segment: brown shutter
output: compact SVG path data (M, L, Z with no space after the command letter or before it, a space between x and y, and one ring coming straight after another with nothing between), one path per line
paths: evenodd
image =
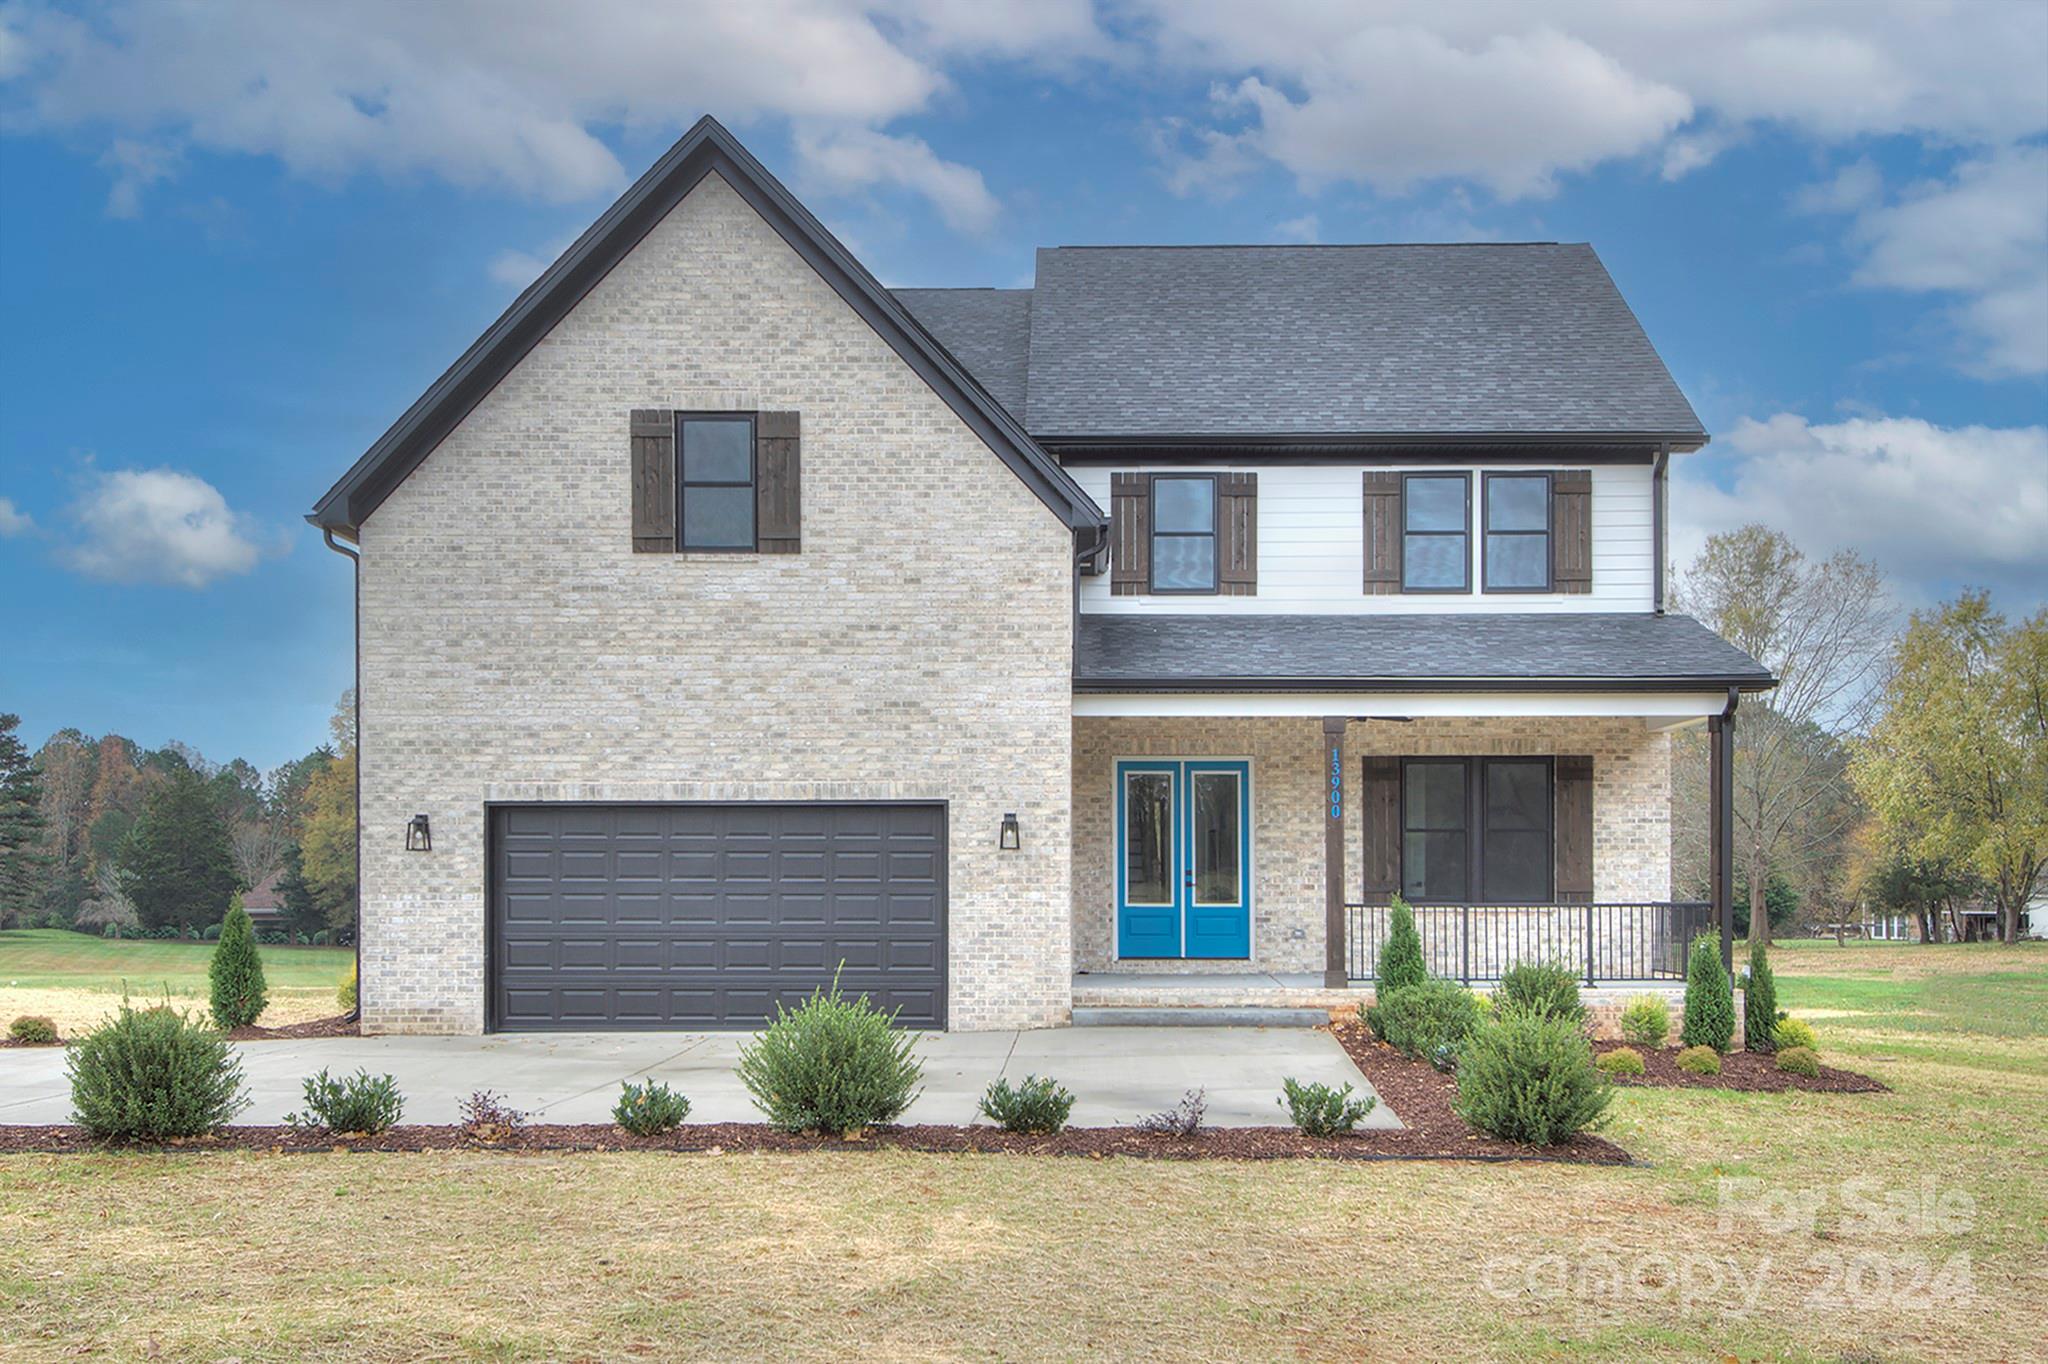
M1363 521L1364 533L1363 592L1368 595L1399 593L1401 587L1401 473L1394 471L1367 470L1363 476Z
M676 549L675 421L672 409L633 410L630 414L630 447L633 551L672 553Z
M1400 759L1389 756L1368 756L1362 759L1360 806L1363 833L1362 850L1363 902L1369 905L1387 905L1400 890Z
M1552 472L1552 577L1555 590L1570 594L1586 594L1592 591L1591 470L1560 470Z
M1112 476L1112 511L1111 590L1113 595L1138 595L1148 592L1150 587L1150 475L1119 473Z
M1257 473L1221 474L1217 481L1218 502L1217 525L1218 592L1223 595L1256 595L1257 573Z
M1560 756L1555 759L1554 815L1555 837L1554 895L1558 904L1589 903L1593 900L1593 759L1589 756Z
M761 412L757 418L757 549L763 554L792 554L800 552L801 534L800 413L793 412Z

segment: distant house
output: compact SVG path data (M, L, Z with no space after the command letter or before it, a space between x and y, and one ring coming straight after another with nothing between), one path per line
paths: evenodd
M280 873L274 871L242 896L243 906L258 929L281 927L283 921L284 907L278 885Z

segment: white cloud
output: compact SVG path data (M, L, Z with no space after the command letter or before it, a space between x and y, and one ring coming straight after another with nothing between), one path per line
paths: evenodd
M262 553L249 534L246 519L233 512L217 489L194 474L165 468L97 473L85 494L70 509L81 536L59 552L63 563L88 576L114 582L152 582L198 589L219 578L252 570Z
M100 160L100 165L114 176L105 209L110 217L127 219L139 216L142 193L151 186L173 176L182 158L176 149L125 138L116 138Z
M1792 204L1797 211L1808 213L1844 214L1858 212L1878 202L1882 198L1883 186L1881 172L1867 156L1842 167L1827 180L1804 186L1793 195Z
M1313 212L1275 224L1274 233L1281 241L1309 244L1320 242L1321 228L1319 216Z
M822 132L812 129L800 129L795 140L806 181L835 193L847 193L872 185L893 185L924 195L953 229L970 233L984 233L994 225L1000 209L977 170L939 158L923 140L857 128Z
M1782 529L1811 554L1851 547L1872 559L1905 587L1907 595L1924 601L1963 584L1989 585L2019 595L2029 610L2048 590L2048 427L1941 427L1916 418L1872 417L1818 425L1782 412L1763 421L1744 419L1722 443L1677 461L1673 497L1673 560L1682 567L1693 559L1707 534L1756 521ZM1707 472L1716 463L1723 467L1718 481Z
M20 510L10 498L0 497L0 537L10 537L33 531L35 523L29 514Z
M488 263L487 272L494 281L512 288L522 290L534 281L579 238L581 232L570 232L559 237L538 251L533 252L512 248L503 249Z

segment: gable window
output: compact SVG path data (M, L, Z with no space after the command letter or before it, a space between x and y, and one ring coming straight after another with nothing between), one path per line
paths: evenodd
M1484 475L1484 550L1483 583L1486 592L1546 592L1551 590L1551 491L1549 474L1489 474Z
M678 418L678 547L685 550L725 550L752 551L756 549L756 478L755 423L752 415L684 415Z
M1409 474L1403 476L1402 590L1409 592L1468 592L1470 588L1470 488L1469 475Z
M1215 477L1210 475L1154 475L1152 481L1151 590L1155 593L1214 593L1217 589L1217 498Z
M1413 903L1549 903L1553 894L1554 834L1551 760L1547 758L1443 759L1406 759L1402 765L1400 858L1402 894Z

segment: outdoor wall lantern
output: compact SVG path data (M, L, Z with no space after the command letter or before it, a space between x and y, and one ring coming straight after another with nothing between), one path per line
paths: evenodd
M1020 829L1016 813L1006 813L1003 817L1000 830L999 845L1000 850L1013 851L1020 849Z
M421 852L431 851L431 834L428 816L423 813L413 815L406 827L406 850Z

